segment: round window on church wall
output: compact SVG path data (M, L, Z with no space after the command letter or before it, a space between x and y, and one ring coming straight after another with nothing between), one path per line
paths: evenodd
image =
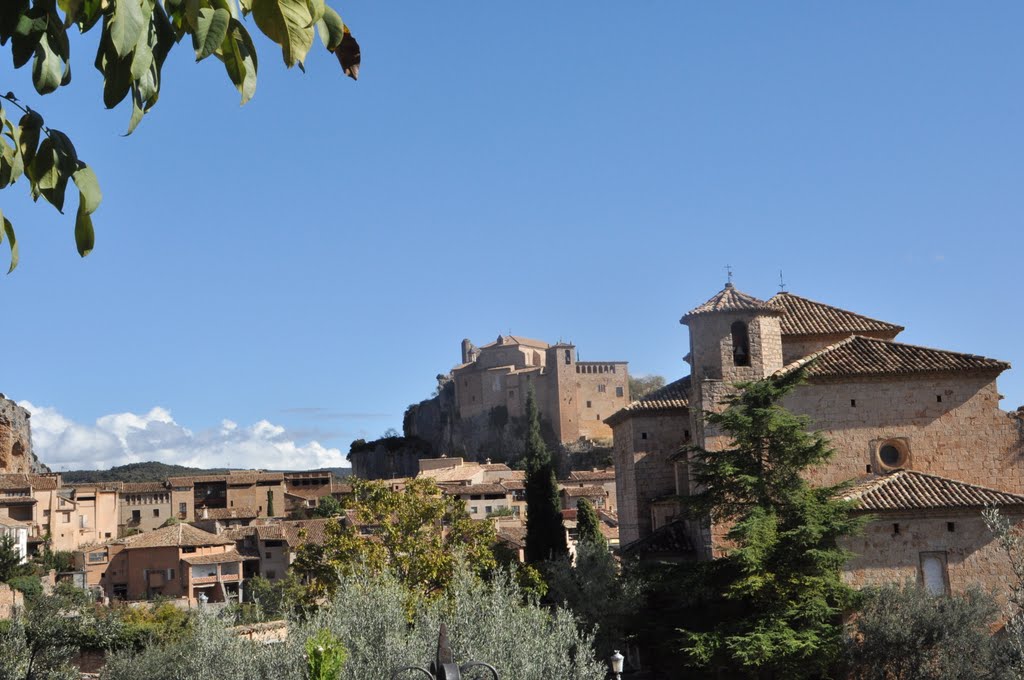
M906 456L902 448L895 443L889 442L881 445L878 451L878 457L881 464L890 468L902 467L906 465Z

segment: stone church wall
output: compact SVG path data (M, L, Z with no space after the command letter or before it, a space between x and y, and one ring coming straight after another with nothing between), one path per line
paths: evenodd
M1021 432L1014 418L1000 409L995 380L990 376L951 375L945 376L816 383L800 387L785 400L785 406L795 412L810 415L812 428L821 430L838 451L829 463L813 472L809 477L815 484L834 484L872 472L884 472L877 455L879 446L889 439L905 447L907 456L900 466L1013 493L1024 493L1024 471Z
M922 515L880 515L864 529L862 535L844 539L841 546L855 554L844 567L844 581L856 588L906 582L921 582L921 553L936 553L945 556L949 590L954 593L962 593L975 584L985 590L1005 593L1007 582L1013 579L1013 572L1007 557L978 512ZM1024 517L1018 513L1007 517L1019 527ZM894 524L899 524L899 533L895 531Z
M668 460L685 441L690 425L688 413L683 412L655 415L639 415L627 418L614 427L614 456L616 472L616 492L618 504L620 543L624 545L650 534L652 529L651 501L660 496L676 493L674 464Z

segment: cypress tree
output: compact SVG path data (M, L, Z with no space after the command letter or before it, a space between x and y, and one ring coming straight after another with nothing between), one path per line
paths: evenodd
M530 564L567 556L568 552L552 458L542 438L539 414L532 385L528 392L526 406L528 428L525 446L526 480L525 484L527 511L526 561Z
M591 502L585 498L580 498L577 503L577 534L579 543L588 543L607 547L607 542L600 530L600 520L595 508Z
M688 499L691 509L728 528L729 551L726 557L704 564L705 585L713 594L683 627L683 651L694 666L735 677L794 680L825 677L843 649L841 615L854 601L854 593L842 580L840 571L849 554L837 546L837 539L855 532L863 522L851 515L852 505L839 499L840 487L812 487L800 473L827 460L835 453L822 434L807 431L808 419L788 412L779 402L803 379L801 371L738 385L739 393L726 399L726 411L706 414L706 421L728 435L732 441L726 450L692 449L691 473L702 493Z

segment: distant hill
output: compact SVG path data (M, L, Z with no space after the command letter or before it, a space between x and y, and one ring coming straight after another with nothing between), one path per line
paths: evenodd
M184 476L206 474L220 474L228 472L226 468L205 469L153 462L136 463L113 467L108 470L77 470L61 472L62 479L66 483L73 484L116 481L130 482L160 481L172 476ZM351 468L319 468L331 472L338 478L343 478L351 474Z
M171 476L180 476L202 474L216 474L226 472L226 469L204 469L175 465L171 465L155 462L136 463L113 467L108 470L78 470L61 472L62 480L66 483L83 483L116 481L129 482L139 482L163 480Z

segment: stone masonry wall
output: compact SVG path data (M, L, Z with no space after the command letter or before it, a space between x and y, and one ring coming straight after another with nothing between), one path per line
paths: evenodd
M15 590L6 584L0 582L0 620L7 620L13 618L15 613L23 609L24 605L24 601L23 594L19 591Z
M612 440L612 429L603 421L630 403L629 395L627 363L577 363L576 368L576 394L575 401L580 435L589 439L601 441Z
M880 515L865 528L862 535L845 539L841 545L856 555L844 567L844 579L855 588L891 583L920 582L921 552L942 553L946 558L950 592L961 593L975 583L1004 601L1013 573L1009 561L977 512L926 516ZM1021 527L1022 515L1009 515L1010 521ZM894 531L894 524L899 524L899 534Z
M684 443L690 422L687 412L681 409L676 412L635 416L618 423L614 429L614 452L616 472L616 492L618 504L620 544L625 545L651 533L651 501L660 496L675 493L675 468L669 458Z
M928 378L908 377L897 380L865 380L849 383L819 383L802 386L785 400L785 406L795 412L810 415L812 428L821 430L837 450L836 456L826 465L813 472L809 477L815 484L832 484L865 475L870 465L873 472L884 472L876 455L880 444L890 438L905 444L909 454L903 467L1014 493L1024 493L1024 471L1021 432L1013 418L1001 410L995 380L990 376L974 376L961 374Z

